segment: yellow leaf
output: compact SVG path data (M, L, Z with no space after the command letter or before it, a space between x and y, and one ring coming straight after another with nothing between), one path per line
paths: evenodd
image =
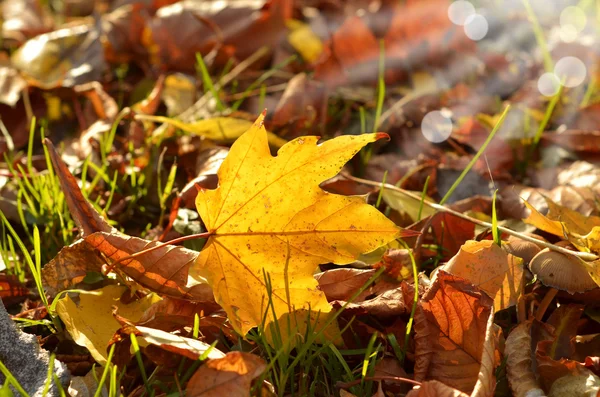
M594 216L586 216L578 212L560 205L545 197L549 209L548 214L544 216L540 213L530 204L524 200L525 205L531 212L529 216L522 221L535 226L539 229L566 239L574 245L580 250L585 251L591 250L597 252L600 250L600 217Z
M529 216L522 220L526 223L533 225L539 229L554 235L562 237L565 237L566 232L565 227L561 222L552 220L542 214L524 199L524 204L531 212Z
M186 123L179 120L161 116L138 115L137 118L141 120L146 120L170 124L186 132L205 137L219 143L232 143L249 129L252 127L253 123L247 120L230 117L218 117L196 121L191 123ZM275 147L279 148L284 145L287 141L270 132L267 132L268 142ZM153 135L153 140L158 140L165 137L162 135Z
M152 294L129 304L124 304L119 300L127 288L123 286L109 285L95 292L99 294L81 294L75 301L68 295L58 301L56 310L70 335L77 344L87 348L98 363L105 365L107 358L107 346L116 331L121 327L112 314L112 306L117 306L118 314L133 322L138 321L142 314L153 304L161 300L157 295Z
M494 310L498 311L516 304L521 292L521 288L523 269L522 259L509 254L491 240L467 241L461 248L459 252L442 267L444 271L466 279L485 292L494 300Z
M304 60L310 63L315 62L320 56L323 50L323 44L320 38L312 30L309 25L297 20L291 20L287 21L287 25L290 30L288 37L288 41L293 48L301 55Z
M211 235L190 272L190 278L206 278L213 289L216 301L223 307L235 329L243 335L261 323L267 307L267 288L265 284L265 274L269 275L276 318L268 311L266 321L267 325L278 319L281 327L284 323L280 318L290 312L302 314L288 316L297 321L299 332L304 333L308 308L312 311L313 322L317 312L321 312L319 319L324 320L331 308L313 276L316 267L323 263L347 264L353 261L362 253L371 251L402 235L401 230L372 206L367 205L364 197L349 197L327 193L319 187L320 183L336 175L345 163L353 157L363 146L380 138L383 134L368 134L335 138L318 145L319 138L312 136L297 138L283 146L276 157L271 156L263 123L264 114L254 124L251 129L236 141L218 172L219 186L216 190L200 191L196 200L197 209Z
M391 208L401 213L405 213L414 221L416 221L420 206L420 201L394 190L388 189L384 189L382 195L384 200ZM437 211L426 205L423 205L421 216L421 219L425 218L436 213ZM415 195L420 196L422 192L414 191L408 191ZM434 202L430 197L426 196L425 201L430 203Z

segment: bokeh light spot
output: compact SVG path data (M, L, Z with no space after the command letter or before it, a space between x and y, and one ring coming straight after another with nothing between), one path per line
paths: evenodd
M475 9L473 5L468 1L463 0L459 0L454 2L449 6L448 11L448 17L454 24L462 26L466 23L467 18L475 14Z
M479 14L475 14L468 17L466 21L464 26L465 34L472 40L477 41L483 39L487 35L489 28L488 22L485 17Z
M556 64L554 69L554 73L561 83L568 87L576 87L583 83L587 74L587 70L585 64L579 59L575 57L569 56L560 59Z
M559 91L560 87L560 81L558 77L553 73L543 73L538 80L537 86L539 91L542 95L550 97L555 95Z
M453 126L449 111L431 111L425 115L421 123L421 131L425 138L431 142L438 143L445 141L452 134Z
M560 18L560 23L561 27L565 27L570 26L573 28L579 33L585 29L587 22L587 18L585 12L580 8L576 6L569 6L564 9L561 13Z

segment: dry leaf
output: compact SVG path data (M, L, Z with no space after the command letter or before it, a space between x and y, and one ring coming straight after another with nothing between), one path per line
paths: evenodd
M88 243L83 240L79 240L69 246L62 248L55 258L54 258L42 268L42 280L46 291L50 296L54 296L61 291L73 288L79 283L81 283L89 272L96 272L100 273L102 266L105 262L92 248Z
M372 269L364 269L343 268L339 269L333 269L314 275L319 284L319 288L325 295L329 301L336 300L347 300L371 278L376 271Z
M151 344L159 347L165 350L185 356L192 360L196 360L208 351L207 359L219 359L226 356L224 353L208 344L197 339L187 338L176 335L163 331L151 328L140 326L135 326L136 334L139 339L140 346L144 346Z
M213 288L216 301L223 307L235 329L243 335L262 322L267 305L266 273L270 276L274 309L277 316L310 308L314 318L321 311L320 319L324 319L331 308L312 275L317 265L327 262L342 264L352 263L362 253L371 251L402 235L402 231L373 207L366 204L364 197L347 197L327 193L319 187L319 183L337 174L343 165L368 143L384 136L379 134L340 137L317 145L318 137L302 137L289 142L280 149L276 157L271 156L263 123L264 113L249 130L236 141L218 172L219 186L216 190L204 190L199 192L196 202L198 211L211 235L194 266L190 270L190 277L206 279ZM269 311L266 324L276 320ZM304 333L304 326L299 326L300 335ZM298 314L298 318L305 319L306 314Z
M199 368L191 378L186 388L186 395L189 397L246 397L250 395L250 391L252 380L261 375L267 366L263 359L257 356L247 353L237 351L228 353L222 358L208 361L203 366Z
M485 292L494 300L494 310L498 311L515 305L521 294L523 278L523 267L521 259L506 252L491 240L468 241L462 246L460 251L445 265L440 268L456 276L466 279Z
M465 393L480 396L493 396L496 382L494 370L496 357L496 326L493 322L493 313L492 300L478 289L462 279L439 270L430 288L420 301L415 318L415 381L436 380Z
M212 290L205 280L197 279L198 283L191 287L185 287L188 280L188 270L198 256L198 252L181 247L167 244L149 252L130 259L125 259L117 265L117 270L121 271L143 286L153 291L173 297L199 301L212 301ZM85 236L85 241L95 249L101 252L111 261L116 261L149 248L159 245L160 243L126 235L113 230L111 233L98 232Z
M208 284L197 281L197 285L190 288L186 287L188 280L188 268L197 257L199 253L179 246L175 246L166 244L150 252L131 259L125 260L114 269L122 272L140 284L154 291L176 298L191 299L199 301L213 301L212 292ZM50 141L47 138L44 142L47 147L55 170L59 179L68 207L86 242L90 247L103 253L109 260L114 261L154 246L159 243L125 235L110 226L96 211L83 195L76 180L58 154ZM72 249L61 251L55 260L58 264L70 262L71 259L80 260L86 260L83 256L79 258L73 256ZM70 266L77 268L85 267L88 265L71 263ZM85 246L81 245L78 250Z
M413 388L407 395L407 397L468 397L469 395L458 390L448 386L443 383L436 380L423 382L421 386Z
M247 120L231 117L218 117L187 123L171 118L160 116L138 116L142 120L149 120L169 124L189 133L207 138L218 143L232 143L252 127L253 123ZM279 148L284 145L287 141L270 132L267 132L268 142L275 147ZM161 133L152 137L156 142L166 137Z
M80 294L78 298L72 298L68 295L58 301L56 311L65 325L66 329L77 344L87 348L98 363L105 364L107 356L107 347L115 332L121 327L118 321L113 317L113 306L117 306L119 315L133 322L137 321L150 306L161 299L153 294L129 304L120 303L120 298L127 289L123 286L111 285L94 292L97 294Z
M515 397L524 397L530 393L533 395L536 393L543 394L541 387L536 378L533 367L535 360L532 350L532 338L531 336L532 322L528 321L520 324L510 332L505 345L505 353L507 357L507 377L512 391Z
M98 27L91 23L84 23L78 22L63 27L55 31L37 36L24 43L19 49L12 54L11 59L15 67L22 72L29 84L46 89L50 89L62 86L69 87L87 82L100 80L106 67L102 45L99 40L100 34Z

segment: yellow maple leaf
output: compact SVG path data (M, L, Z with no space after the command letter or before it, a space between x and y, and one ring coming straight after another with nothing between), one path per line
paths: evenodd
M276 320L283 325L282 317L291 320L301 334L307 327L306 313L310 309L312 316L311 326L317 326L315 313L320 311L319 320L326 318L331 308L313 276L316 267L323 263L347 264L353 261L362 253L371 251L401 236L401 229L365 201L365 197L349 197L327 193L319 187L320 183L336 175L347 161L351 159L363 146L387 135L383 134L367 134L356 136L342 136L317 145L319 137L311 136L297 138L280 148L276 157L271 156L263 122L264 113L246 133L233 144L228 156L218 171L219 185L217 189L200 191L196 200L197 209L211 235L190 272L190 278L206 278L213 289L216 301L223 307L235 329L243 335L262 322L267 306L267 288L265 284L265 273L269 275L272 300L276 316L269 311L266 318L267 325ZM287 316L296 312L298 316Z

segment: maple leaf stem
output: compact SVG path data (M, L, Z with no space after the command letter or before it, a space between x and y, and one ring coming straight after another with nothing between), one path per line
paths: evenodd
M119 259L111 263L105 273L108 273L114 269L116 265L126 260L132 259L160 248L166 245L178 244L185 241L196 239L208 238L215 233L211 231L202 233L183 236L175 239L170 240L166 242L158 243L154 246L149 248Z
M534 238L519 232L507 228L502 226L497 226L498 230L505 233L533 243L567 255L575 256L580 259L586 261L594 261L600 259L597 255L589 252L584 252L574 251L546 242ZM381 188L383 186L387 189L393 190L420 202L422 200L419 196L390 184L373 181L361 178L355 177L343 171L341 175L350 180L367 185ZM423 204L435 210L445 212L468 221L477 225L492 229L495 227L490 223L476 219L442 205L423 201Z

